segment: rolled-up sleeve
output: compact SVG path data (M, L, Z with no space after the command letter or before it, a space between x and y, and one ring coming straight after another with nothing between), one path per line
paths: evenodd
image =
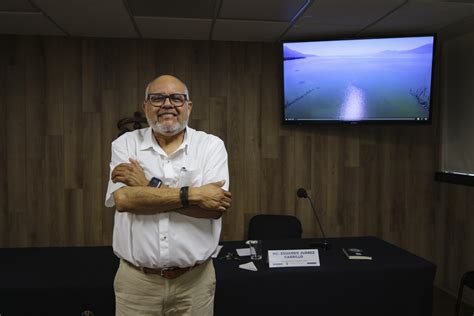
M120 137L112 143L111 150L111 157L109 179L107 191L105 198L105 206L110 207L115 206L115 203L113 193L117 190L125 186L125 184L120 182L114 183L112 182L111 175L114 168L121 163L125 163L129 162L130 155L127 151L125 139L124 137Z
M228 159L228 155L223 141L216 137L214 143L210 146L208 150L206 162L203 174L203 184L206 184L219 181L224 179L225 181L223 188L228 191L230 183L229 180Z

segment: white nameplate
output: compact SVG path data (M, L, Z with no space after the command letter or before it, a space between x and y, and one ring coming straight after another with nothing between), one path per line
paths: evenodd
M320 266L319 253L317 249L295 249L291 250L269 250L268 252L269 268L294 267L299 267Z

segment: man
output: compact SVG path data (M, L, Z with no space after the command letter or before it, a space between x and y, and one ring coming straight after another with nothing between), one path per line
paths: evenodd
M150 127L126 133L112 143L111 175L106 196L106 207L116 206L113 240L113 251L122 259L114 283L117 315L212 315L215 289L215 271L210 257L217 247L221 229L221 215L230 207L231 195L228 191L229 179L226 150L223 142L218 137L195 130L186 126L193 106L186 85L177 78L165 74L155 79L147 86L143 108Z

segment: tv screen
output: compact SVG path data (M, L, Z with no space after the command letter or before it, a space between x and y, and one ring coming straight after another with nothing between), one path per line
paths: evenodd
M369 122L410 121L424 123L431 121L431 87L434 49L435 39L434 35L421 36L360 39L293 42L283 42L283 123L322 122L337 122L350 123Z

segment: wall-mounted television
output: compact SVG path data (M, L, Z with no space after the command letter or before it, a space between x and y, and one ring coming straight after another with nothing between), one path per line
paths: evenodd
M413 122L420 123L427 123L431 122L432 102L432 87L435 40L435 35L424 35L420 36L388 37L357 39L305 41L286 41L282 43L283 85L283 124L317 123Z

